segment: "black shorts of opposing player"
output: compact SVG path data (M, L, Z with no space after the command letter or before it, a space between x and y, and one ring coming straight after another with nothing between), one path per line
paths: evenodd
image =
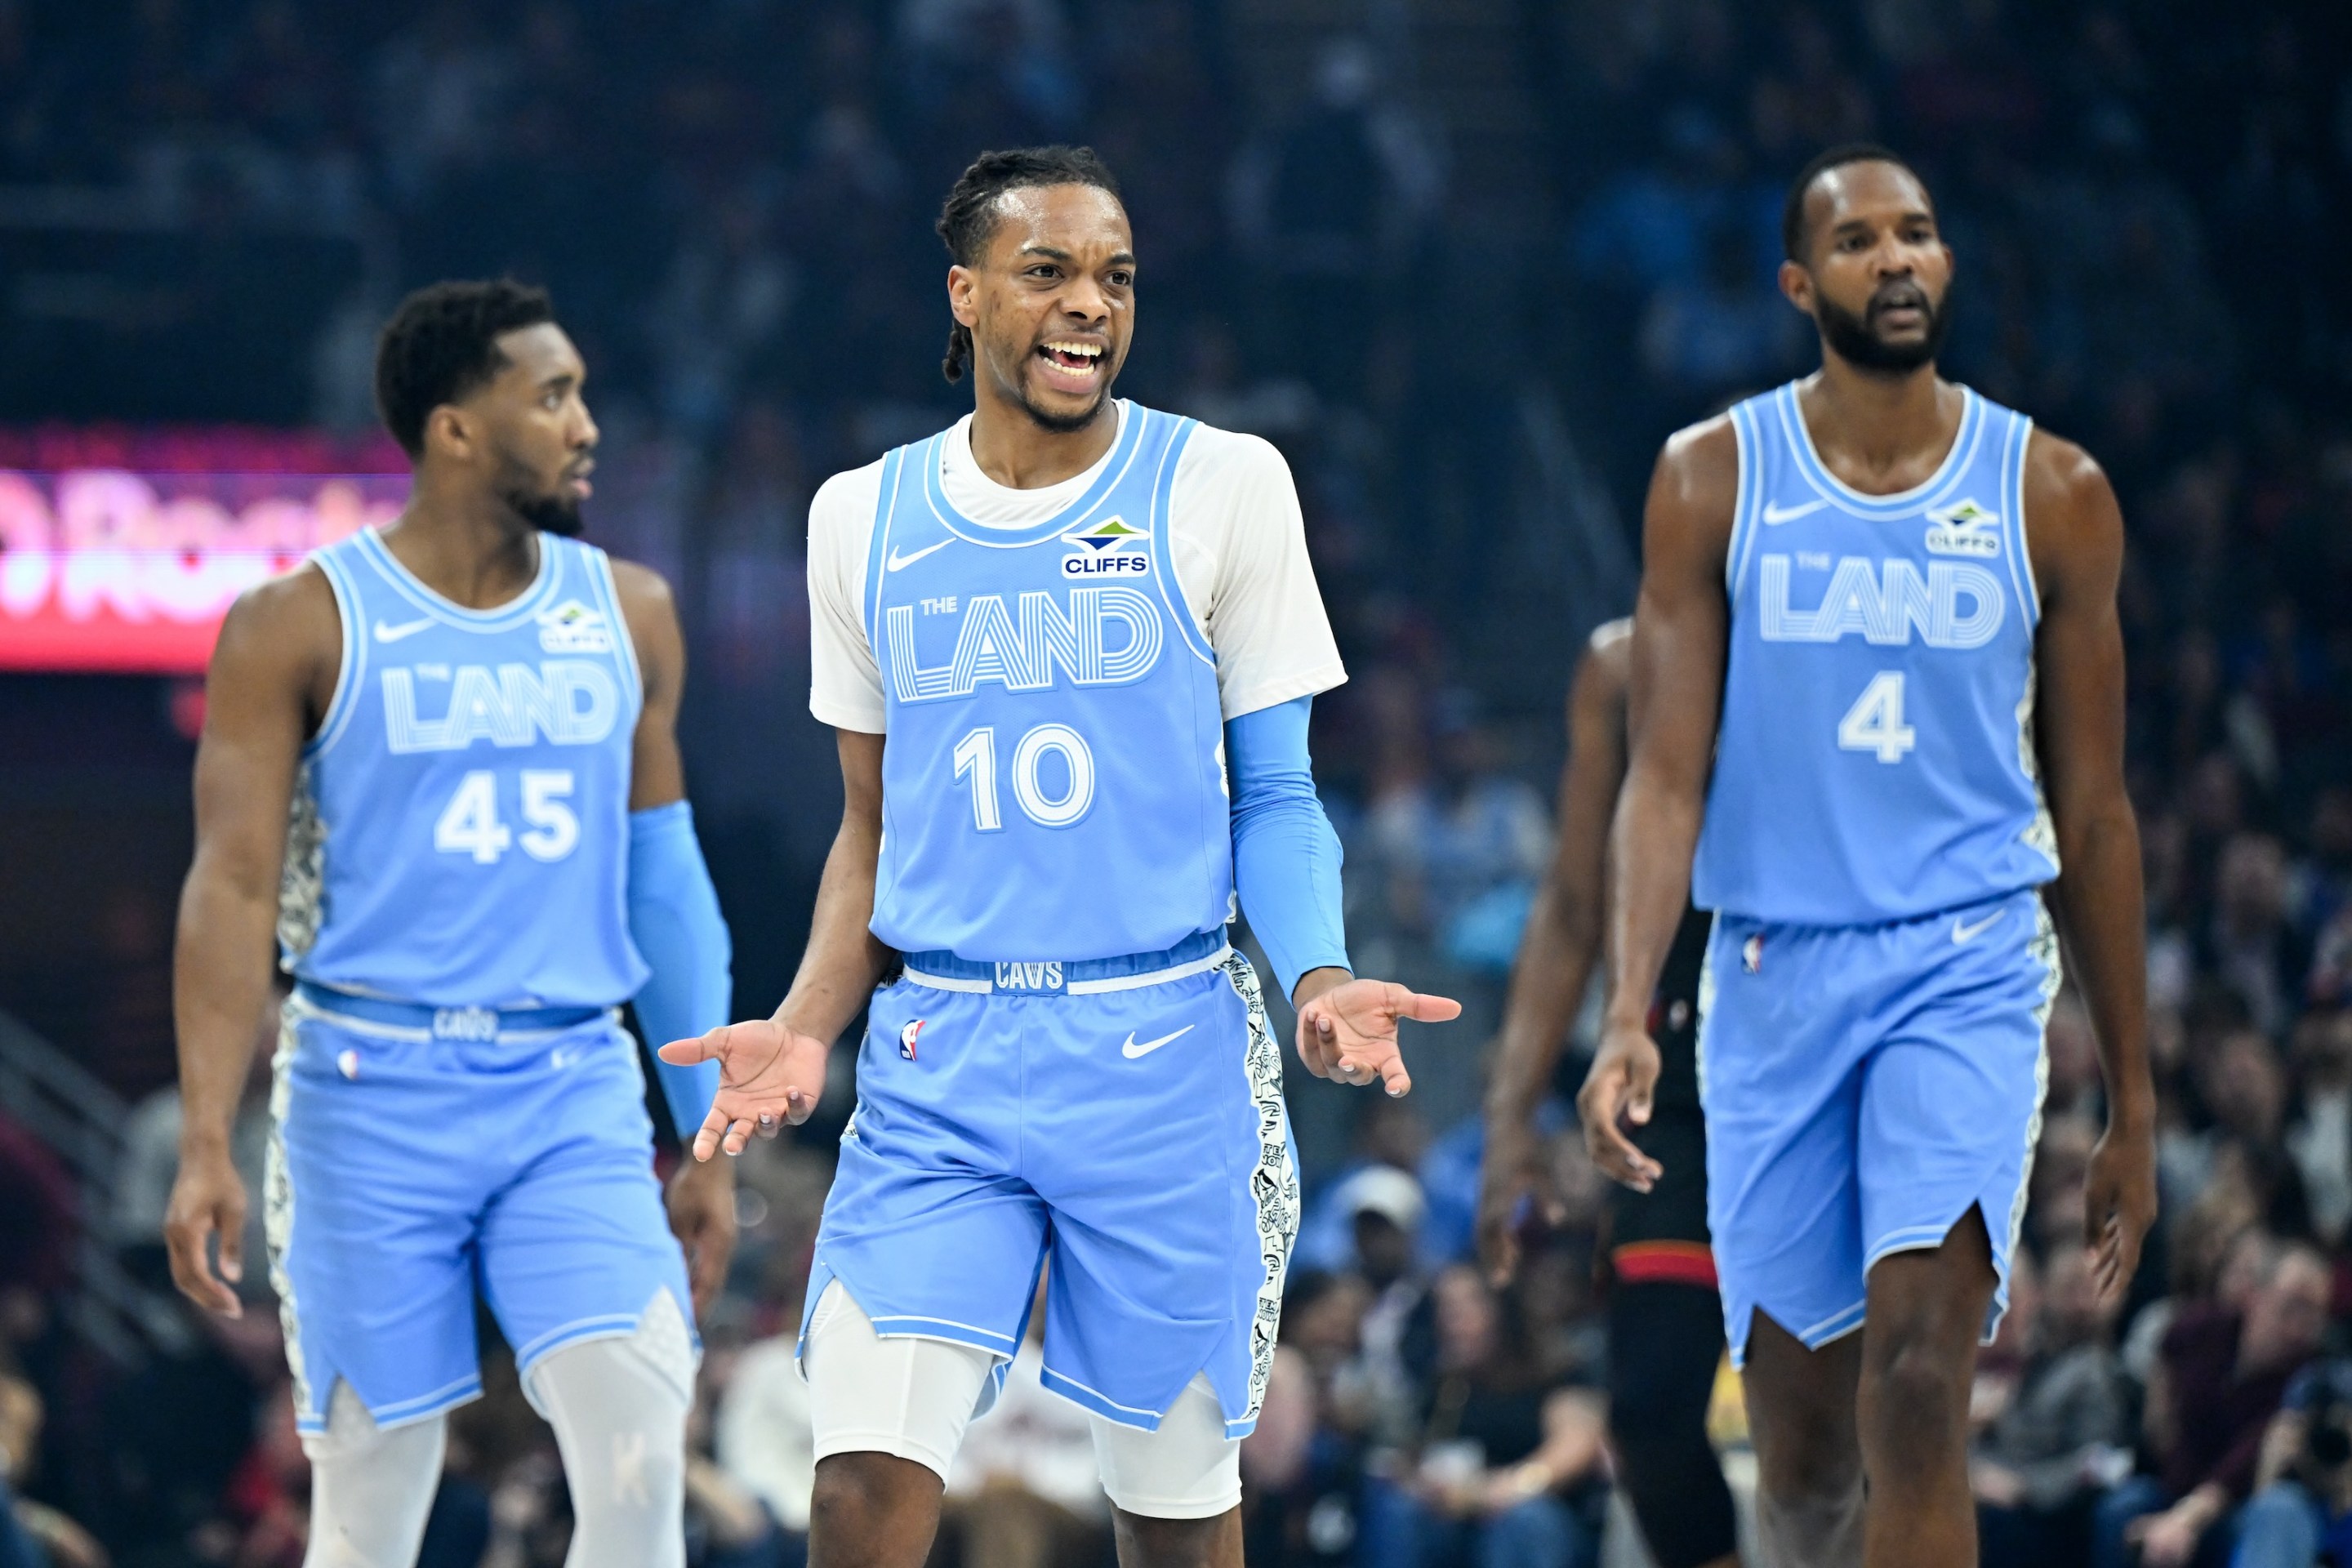
M1612 1203L1609 1385L1612 1436L1619 1479L1658 1568L1696 1568L1734 1553L1737 1542L1732 1500L1706 1432L1706 1415L1725 1342L1706 1220L1706 1133L1698 1090L1696 1051L1698 981L1710 925L1707 915L1688 911L1664 969L1651 1026L1663 1058L1651 1122L1633 1131L1633 1141L1664 1170L1650 1194L1616 1187Z

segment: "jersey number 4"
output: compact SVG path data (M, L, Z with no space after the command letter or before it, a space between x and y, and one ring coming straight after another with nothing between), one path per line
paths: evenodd
M1905 722L1905 675L1899 671L1883 671L1874 676L1838 725L1838 743L1842 749L1874 753L1881 763L1898 763L1916 744L1916 730Z
M1025 731L1013 748L1011 770L1014 795L1024 815L1042 826L1058 828L1074 825L1087 815L1095 795L1096 766L1086 740L1066 725L1046 722ZM996 736L993 727L981 727L967 733L952 752L956 780L969 779L975 827L980 832L998 832L1004 826L999 785ZM1043 768L1049 754L1061 757L1066 775L1060 794L1049 794Z
M552 862L572 854L580 838L580 823L567 801L574 790L574 775L571 770L522 770L520 773L521 817L528 828L518 836L500 817L498 773L492 770L472 770L464 774L436 824L433 842L437 852L467 854L479 865L496 864L509 847L518 845L534 859Z

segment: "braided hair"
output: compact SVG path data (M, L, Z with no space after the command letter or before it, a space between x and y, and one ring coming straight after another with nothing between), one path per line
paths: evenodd
M964 170L949 194L935 226L955 265L976 267L993 237L998 219L994 207L999 197L1014 189L1069 184L1093 186L1117 198L1121 195L1115 176L1090 147L1055 145L983 153ZM973 358L973 342L970 329L956 321L951 326L941 371L948 382L960 382Z

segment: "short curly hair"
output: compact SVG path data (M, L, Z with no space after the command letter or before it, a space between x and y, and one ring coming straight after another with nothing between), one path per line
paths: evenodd
M413 459L423 455L425 426L434 408L463 398L494 377L509 363L496 342L504 333L554 321L551 299L545 289L507 279L489 280L446 280L415 290L403 300L379 335L374 365L374 395L383 426Z
M1116 177L1091 147L1054 145L984 152L961 174L950 194L935 226L955 265L969 267L978 264L997 228L996 200L1010 190L1076 184L1101 189L1117 200L1122 195ZM961 380L973 354L971 331L960 323L952 323L941 374L951 384Z

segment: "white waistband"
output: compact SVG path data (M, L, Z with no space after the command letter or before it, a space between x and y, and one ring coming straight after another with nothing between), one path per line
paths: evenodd
M1002 994L1013 995L1094 994L1145 988L1207 973L1223 965L1234 952L1229 944L1202 958L1163 969L1132 975L1073 981L1059 989L1004 988ZM900 972L907 981L930 988L979 994L999 994L999 988L991 980L932 974L908 967Z

